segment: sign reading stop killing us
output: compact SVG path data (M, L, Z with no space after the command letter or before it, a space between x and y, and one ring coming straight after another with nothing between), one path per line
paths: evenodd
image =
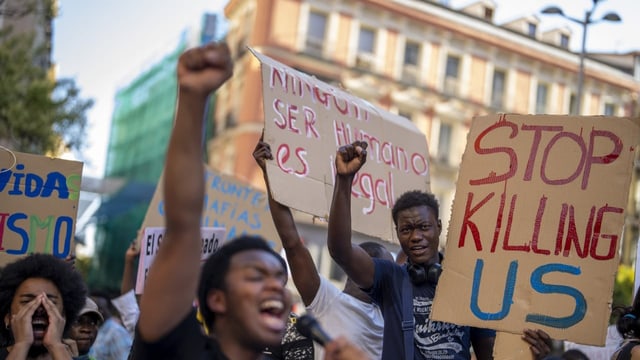
M615 275L636 147L640 139L640 128L629 119L594 116L501 115L473 118L460 170L449 229L442 275L438 284L432 312L432 321L443 321L519 334L526 328L543 328L552 338L603 346L606 335Z

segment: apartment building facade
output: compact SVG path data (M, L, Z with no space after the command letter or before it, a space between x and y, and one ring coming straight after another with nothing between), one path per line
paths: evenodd
M431 173L431 189L441 202L441 215L446 232L460 163L471 121L474 116L499 112L531 114L565 114L576 112L585 115L638 116L637 100L640 89L638 69L629 71L589 57L585 61L584 95L581 108L575 110L579 56L568 49L571 33L566 27L543 32L539 30L541 19L533 15L502 24L493 23L496 4L489 0L482 0L460 9L454 9L433 1L418 0L231 0L224 9L230 25L227 39L235 59L234 77L219 91L215 118L216 136L208 145L210 165L262 186L260 171L250 156L263 127L260 68L257 60L246 50L248 46L298 70L340 87L380 107L404 116L423 132L429 145ZM637 239L637 224L633 233L625 234L627 246Z

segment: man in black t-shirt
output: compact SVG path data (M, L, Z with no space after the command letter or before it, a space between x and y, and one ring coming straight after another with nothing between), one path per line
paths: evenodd
M202 123L209 94L218 88L232 75L233 65L228 47L224 44L211 44L188 50L180 56L177 67L178 85L178 100L175 121L168 149L164 178L164 192L166 235L149 271L140 305L140 315L133 347L135 360L152 359L214 359L255 360L261 358L265 348L279 345L285 331L292 303L291 296L285 286L288 279L287 267L283 258L261 237L244 235L227 242L200 267L201 246L200 225L204 192L204 171L201 141L204 127ZM326 360L360 360L365 358L361 350L341 337L326 344ZM193 297L196 292L203 321L209 330L209 335L204 334L192 307Z
M279 344L285 329L291 305L291 297L285 286L288 278L286 263L261 237L242 236L226 243L200 267L201 246L200 225L204 192L204 173L201 141L203 128L202 123L209 94L231 77L233 69L230 52L226 44L211 44L191 49L182 54L177 64L178 90L178 101L174 126L169 144L164 177L164 189L166 234L148 275L140 305L140 314L134 347L135 359L213 359L254 360L260 357L265 347ZM196 292L204 323L210 331L209 337L203 333L191 305Z

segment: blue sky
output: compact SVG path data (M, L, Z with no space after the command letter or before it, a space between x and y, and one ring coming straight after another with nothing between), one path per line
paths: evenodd
M113 107L113 99L118 88L123 86L138 73L174 46L185 28L199 24L203 13L221 11L228 0L109 0L105 1L79 0L59 0L60 12L54 23L53 59L58 66L58 77L74 78L81 90L81 96L95 99L95 106L88 112L89 128L86 148L79 159L85 161L85 176L103 177L110 122ZM591 51L625 52L640 49L640 38L638 34L640 19L640 0L600 0L594 18L599 18L609 11L616 11L623 19L622 23L615 24L603 22L589 26L587 49ZM569 26L573 32L572 49L579 49L582 31L579 26L558 16L540 15L540 10L549 5L554 4L562 8L567 15L582 19L593 0L530 0L526 1L506 0L494 0L497 5L495 19L498 24L523 16L537 14L541 21L540 29L544 30L563 25ZM451 0L450 5L456 9L475 1L474 0Z

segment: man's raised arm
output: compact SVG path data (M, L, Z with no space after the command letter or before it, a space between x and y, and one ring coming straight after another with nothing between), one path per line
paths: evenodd
M222 85L232 75L233 67L228 47L224 44L209 44L205 46L191 49L182 54L178 62L177 70L178 84L178 100L174 126L169 143L164 175L164 188L166 235L148 275L140 307L139 333L145 341L154 341L159 339L177 325L191 310L196 293L200 269L201 242L200 233L200 225L204 191L204 180L202 136L203 130L202 122L208 95Z
M373 285L374 275L374 267L372 258L360 247L352 244L351 238L352 234L351 219L351 198L352 184L355 174L365 164L367 143L358 141L351 144L343 146L338 149L335 160L336 170L336 176L328 226L328 248L332 257L355 283L362 288L369 288Z
M271 194L270 184L266 170L266 160L274 159L270 147L261 137L253 153L254 158L262 171L267 190L270 212L275 226L284 248L294 284L300 295L305 306L308 306L314 299L320 286L320 278L310 253L302 242L292 215L290 208L274 200Z

